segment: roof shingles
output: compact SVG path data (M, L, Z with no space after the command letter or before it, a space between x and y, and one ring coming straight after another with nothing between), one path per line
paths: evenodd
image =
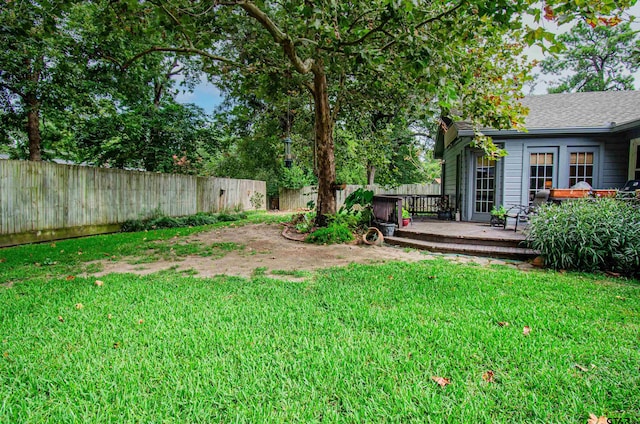
M526 117L525 124L528 130L548 128L599 128L622 124L640 120L640 91L609 91L605 92L590 92L568 93L528 96L522 100L522 104L530 109L529 115Z

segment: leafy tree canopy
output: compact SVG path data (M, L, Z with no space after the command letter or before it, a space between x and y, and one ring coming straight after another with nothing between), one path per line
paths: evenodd
M577 19L614 24L623 9L636 1L545 0L542 4L533 0L429 0L380 0L322 1L285 0L277 2L239 0L193 1L181 0L163 1L97 0L84 3L89 18L73 28L81 28L65 33L73 40L80 36L90 59L86 64L110 65L113 71L144 70L149 63L164 63L162 58L179 58L203 69L216 82L251 102L267 104L265 112L283 118L283 105L273 101L279 93L295 91L300 110L312 113L312 151L318 182L318 223L322 224L325 214L335 213L336 151L335 137L337 127L358 137L371 136L371 147L398 137L377 134L390 134L418 119L425 105L435 105L441 113L456 114L480 127L511 128L521 126L524 109L518 102L522 84L527 78L529 66L520 55L525 44L539 43L556 50L554 35L541 28L529 28L524 22L528 15L537 23L543 18L562 22ZM279 132L271 133L275 140L290 131L293 123L287 117ZM496 152L489 139L480 139L479 144L490 154Z
M558 75L565 73L570 74L561 78L558 83L549 88L549 93L621 90L634 90L632 73L640 69L640 61L633 57L640 47L640 39L637 31L632 29L629 22L618 23L614 21L608 25L597 25L593 23L580 22L569 32L559 35L558 39L565 48L556 56L549 57L541 63L543 73Z

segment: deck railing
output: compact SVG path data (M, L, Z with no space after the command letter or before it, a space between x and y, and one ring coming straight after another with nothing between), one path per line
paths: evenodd
M402 209L405 208L413 216L424 214L435 214L439 212L449 211L449 195L400 195L375 195L373 201L373 206L375 219L379 221L397 223L401 228L402 224Z
M401 195L403 202L403 207L407 209L412 216L423 214L435 214L441 211L449 211L449 195Z

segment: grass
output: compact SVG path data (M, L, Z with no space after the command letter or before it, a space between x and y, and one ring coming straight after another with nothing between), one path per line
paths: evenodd
M170 270L146 276L112 274L102 277L103 286L96 286L93 279L52 276L50 271L77 264L78 248L83 247L83 258L115 253L105 247L117 247L100 237L98 251L84 238L63 245L75 255L52 255L48 245L30 246L30 258L15 253L26 248L0 250L0 275L35 270L36 274L0 291L0 422L358 422L585 423L590 413L608 416L614 422L639 422L640 362L640 286L637 281L608 279L597 275L545 272L525 273L505 267L471 267L438 260L413 264L361 265L320 271L297 282L271 279L258 272L252 279L226 277L200 279ZM452 384L441 388L432 379L435 375L450 379ZM486 382L482 375L493 370L495 382ZM525 325L532 329L528 337L522 333ZM56 265L42 265L44 256Z
M206 257L218 258L223 257L227 253L234 250L245 250L245 245L229 242L210 243L206 244L198 242L192 242L171 240L169 241L157 241L147 246L148 249L144 256L136 256L128 262L135 264L155 262L161 260L176 260L191 255Z
M313 274L311 272L302 270L271 270L270 273L271 275L288 276L296 278L302 278L309 277Z
M170 258L175 260L187 255L195 255L220 257L232 250L243 250L246 246L232 243L210 243L206 245L194 242L186 243L183 237L222 227L238 227L249 224L258 223L274 224L287 221L291 217L286 215L273 215L257 212L247 212L248 218L242 221L220 222L211 225L183 228L155 230L133 233L121 233L58 241L49 243L25 245L0 250L0 283L5 282L13 283L30 280L40 276L54 277L64 275L77 275L86 272L97 272L100 265L91 262L101 260L120 261L124 259L133 264L142 264Z

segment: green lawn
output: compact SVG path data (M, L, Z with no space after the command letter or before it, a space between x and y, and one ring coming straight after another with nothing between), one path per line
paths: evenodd
M590 412L610 417L614 422L640 422L640 283L597 276L456 265L443 260L411 264L397 263L324 270L296 283L270 279L258 274L252 279L229 278L201 279L169 271L146 276L112 274L101 278L103 286L94 285L95 279L67 279L89 259L126 255L142 243L175 236L177 229L137 234L120 234L0 250L0 281L14 282L0 287L0 423L43 422L205 422L351 422L586 423ZM448 378L452 383L442 388L431 379L435 376ZM482 376L493 370L495 381L487 382ZM532 330L528 336L522 333L526 325Z

